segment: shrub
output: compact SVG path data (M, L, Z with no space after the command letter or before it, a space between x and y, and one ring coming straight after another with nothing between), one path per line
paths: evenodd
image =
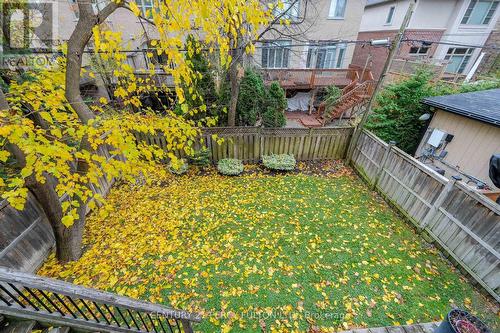
M177 175L181 175L187 172L188 168L188 164L186 160L184 159L177 159L170 161L170 163L168 165L168 170L173 174Z
M432 84L430 83L431 73L424 71L419 71L408 79L400 82L393 83L384 88L376 98L377 103L370 117L366 127L386 142L393 140L397 142L398 147L408 153L413 154L417 147L420 140L421 133L426 124L418 119L429 109L419 102L424 98L435 94Z
M241 80L236 110L237 124L240 126L254 126L256 123L258 115L262 112L265 99L266 101L266 91L262 77L257 73L251 69L247 69L244 74L243 78Z
M328 107L331 107L335 105L342 94L342 90L336 86L333 85L326 88L326 94L324 100L324 101Z
M193 155L188 158L190 163L191 164L200 167L205 167L209 165L210 164L210 160L209 155L210 157L209 151L207 148L203 147L203 148L197 151L195 151Z
M289 171L294 170L296 165L296 161L293 155L289 154L272 154L270 155L263 155L262 158L263 165L267 168L273 170L285 171Z
M264 127L282 127L286 125L286 118L284 112L287 107L287 102L285 93L283 89L279 86L278 82L273 82L270 86L267 93L267 98L266 103L267 107L265 111L262 115L262 123Z
M233 176L240 175L243 171L244 169L242 161L237 159L221 159L218 163L217 168L219 172L223 175Z
M278 82L274 81L275 82L272 82L268 89L267 94L267 98L266 103L267 101L267 106L270 106L280 111L285 111L287 108L287 102L286 95L284 89L282 89Z
M277 110L272 107L268 107L266 112L262 115L262 125L265 127L282 127L286 125L286 118L284 112Z

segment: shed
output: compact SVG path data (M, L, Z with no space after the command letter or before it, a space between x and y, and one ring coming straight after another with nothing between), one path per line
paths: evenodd
M416 152L416 157L423 162L445 170L447 176L461 174L463 179L471 185L481 187L483 183L496 190L488 175L489 163L490 158L493 154L500 153L500 88L481 91L425 98L422 103L431 107L433 116Z

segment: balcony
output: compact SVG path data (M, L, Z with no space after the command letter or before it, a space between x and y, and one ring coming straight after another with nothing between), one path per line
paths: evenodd
M270 84L273 81L278 81L281 87L285 89L312 90L312 89L321 88L333 85L343 88L347 86L354 81L363 81L372 78L370 70L365 70L363 73L363 69L359 67L350 65L348 69L294 69L290 68L278 69L263 69L262 71L264 80L266 84ZM359 79L363 76L362 80Z

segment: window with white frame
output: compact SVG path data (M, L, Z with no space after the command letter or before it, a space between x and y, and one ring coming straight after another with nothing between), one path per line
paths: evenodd
M275 7L274 11L274 15L277 16L282 15L281 17L284 19L296 20L299 18L300 0L281 0L281 2L283 6L281 9L277 7Z
M471 0L462 20L460 24L475 25L485 25L489 24L495 13L500 1L496 0Z
M464 71L474 51L474 48L449 48L444 59L449 61L447 66L446 71L452 73L457 73L462 74Z
M341 19L344 18L347 2L347 0L331 0L329 11L329 18L337 19Z
M321 69L340 68L342 67L345 55L346 44L333 44L332 45L318 46L310 46L308 50L306 65L307 68L317 68Z
M152 18L152 12L153 4L153 0L135 0L137 5L141 11L141 14L143 17ZM149 14L148 12L149 9Z
M267 41L262 44L262 61L261 63L263 68L287 68L289 65L289 54L291 42L290 40L276 40L274 41Z
M417 57L422 56L426 56L428 53L430 49L430 46L413 46L415 47L410 47L409 54L411 56Z
M391 25L393 21L395 10L395 6L391 6L388 13L385 24L387 25Z

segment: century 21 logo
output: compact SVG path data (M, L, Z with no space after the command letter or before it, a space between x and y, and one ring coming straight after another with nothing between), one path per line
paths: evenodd
M53 36L53 3L47 2L36 2L18 1L0 0L1 17L0 18L2 26L2 50L4 54L18 54L36 52L42 52L52 50Z

